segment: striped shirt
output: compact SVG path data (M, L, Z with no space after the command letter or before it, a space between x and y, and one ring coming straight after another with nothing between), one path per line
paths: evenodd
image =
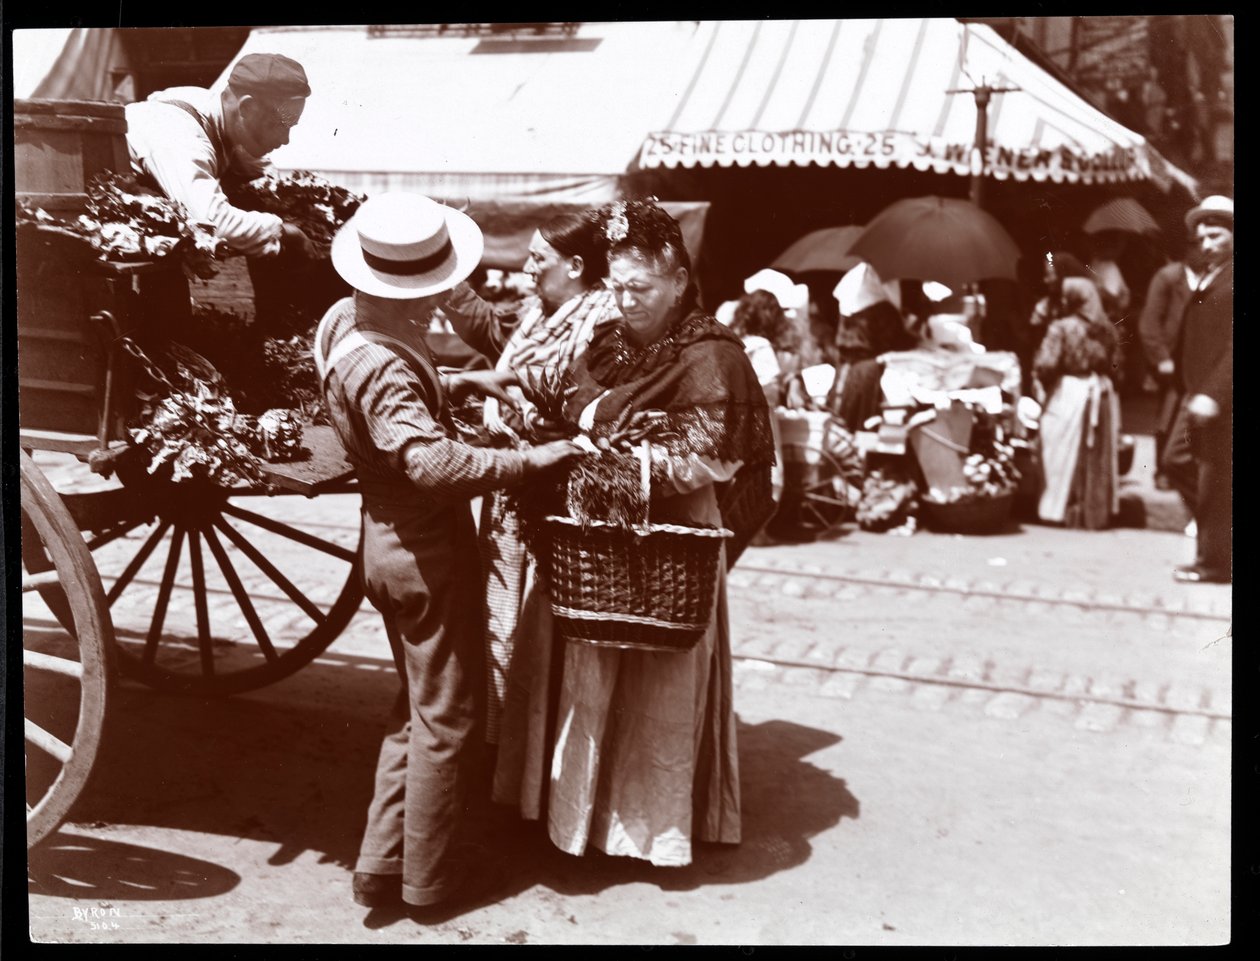
M451 438L447 429L434 417L426 396L435 407L441 405L440 385L427 379L392 348L372 342L346 355L328 375L323 388L330 419L362 484L400 484L409 482L422 493L423 501L434 505L465 499L520 482L524 469L524 456L516 451L475 448ZM315 346L326 358L340 340L356 328L354 300L348 297L330 307L322 343ZM427 347L419 337L411 343L419 352L428 355Z

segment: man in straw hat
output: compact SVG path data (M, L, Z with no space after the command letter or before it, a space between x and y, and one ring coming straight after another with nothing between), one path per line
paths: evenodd
M416 194L386 193L369 198L334 238L331 255L334 268L356 293L330 307L316 331L315 358L332 422L356 471L363 499L363 572L368 598L381 613L403 684L392 727L380 750L375 787L353 880L354 901L371 908L401 902L416 908L464 903L492 886L499 874L476 846L458 843L483 692L479 560L469 498L519 481L580 454L577 446L562 440L521 452L470 447L452 439L446 398L472 387L507 398L503 388L516 380L512 372L477 371L445 377L438 374L424 336L434 309L476 267L484 248L481 232L468 216Z
M314 250L309 239L297 226L285 223L276 214L238 209L228 202L221 183L228 177L251 180L265 172L262 158L289 141L289 130L299 122L310 90L304 70L296 61L278 54L258 53L244 55L234 66L225 84L213 88L177 87L155 92L147 100L126 106L127 139L133 172L144 182L184 205L193 221L207 224L234 252L250 256L273 256L285 248L309 257Z
M1175 569L1174 577L1181 582L1229 582L1232 578L1232 506L1233 202L1225 196L1209 196L1186 215L1186 222L1206 263L1182 315L1173 358L1173 372L1183 398L1169 435L1163 459L1164 471L1193 514L1197 530L1196 563Z

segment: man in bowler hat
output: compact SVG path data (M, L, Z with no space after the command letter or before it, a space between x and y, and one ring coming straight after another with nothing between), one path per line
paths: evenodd
M1163 456L1163 470L1192 513L1197 527L1196 563L1175 569L1174 576L1177 581L1228 583L1232 577L1232 505L1233 207L1232 199L1211 195L1187 214L1186 220L1206 264L1186 304L1176 340L1174 371L1182 398Z

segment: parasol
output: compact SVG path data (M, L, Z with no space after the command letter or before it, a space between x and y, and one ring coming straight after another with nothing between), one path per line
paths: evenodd
M898 200L874 218L851 247L851 253L869 262L883 279L911 279L940 282L956 290L968 283L991 278L1015 279L1019 249L998 221L968 200L928 196Z
M776 258L771 266L777 269L795 272L822 271L842 272L850 270L860 262L860 258L850 254L850 247L864 229L860 226L846 225L816 230L800 238Z
M1161 231L1159 226L1150 213L1136 201L1128 197L1120 197L1109 201L1094 210L1084 222L1083 229L1086 234L1094 234L1106 231L1117 231L1129 233L1159 235Z

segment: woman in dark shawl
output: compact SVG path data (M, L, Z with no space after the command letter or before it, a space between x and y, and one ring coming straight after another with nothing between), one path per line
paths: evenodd
M734 843L740 840L739 784L731 676L731 654L724 565L707 634L686 653L616 650L571 644L557 651L553 669L551 632L540 628L511 665L494 799L519 804L525 817L546 817L552 842L574 856L592 849L672 866L691 863L693 840ZM768 405L739 338L698 307L689 258L677 222L652 201L614 204L602 211L610 243L609 278L623 320L598 330L572 372L566 414L597 444L639 411L662 411L666 435L652 447L651 521L727 527L751 516L753 527L773 510L768 478L774 455ZM754 510L723 513L738 497ZM549 628L539 610L535 624Z

